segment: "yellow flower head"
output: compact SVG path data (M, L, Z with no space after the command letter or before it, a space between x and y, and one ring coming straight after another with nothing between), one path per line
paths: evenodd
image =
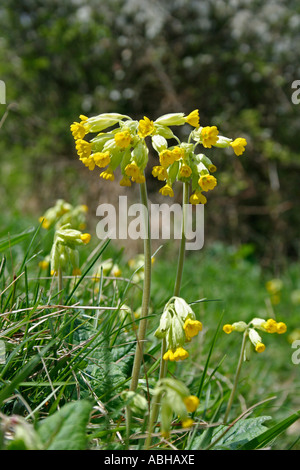
M177 161L181 159L182 158L184 158L185 152L183 148L177 146L173 148L172 151L171 151L174 157L174 160Z
M232 325L230 324L226 324L223 326L223 330L226 334L230 334L234 329Z
M169 350L163 355L163 359L166 360L170 360L171 362L175 361L174 354L172 350Z
M283 322L278 322L276 326L276 331L278 334L282 334L286 332L287 331L287 327L285 323Z
M117 145L118 146L123 149L127 148L131 143L131 136L128 130L124 130L126 131L117 132L114 137L115 141Z
M262 351L263 353L265 349L265 345L261 342L257 342L256 346L255 347L256 352L261 353Z
M195 205L196 205L200 203L202 204L206 204L207 203L207 199L206 198L202 193L201 191L195 191L190 197L189 202L190 200L190 204Z
M158 179L160 181L164 181L167 179L168 175L167 171L164 167L160 166L154 166L152 170L152 175Z
M137 183L140 184L145 182L145 177L143 173L141 172L140 172L134 177L132 177L132 181Z
M277 322L273 319L269 318L266 322L262 324L262 326L265 330L265 331L269 333L273 333L277 332Z
M165 149L161 151L159 155L160 163L162 167L166 168L172 164L174 163L176 155L173 151L166 149Z
M90 157L83 157L80 159L83 164L91 171L94 170L95 166L95 162L93 156L88 156Z
M197 407L199 406L199 402L200 402L198 397L193 395L192 395L185 397L184 400L183 400L188 412L192 412L196 411Z
M186 337L188 340L193 337L197 335L202 329L202 323L196 320L193 320L188 318L185 322L183 328L185 332L186 336Z
M39 222L43 225L41 226L45 229L48 229L49 228L51 224L50 223L47 219L42 216L39 218Z
M188 123L194 127L199 127L199 112L197 108L196 110L192 111L185 119L187 123Z
M245 150L245 146L247 145L247 142L245 138L238 138L234 140L234 141L230 143L230 145L233 149L235 154L238 156L242 155Z
M79 139L83 139L87 132L86 129L82 123L74 122L72 123L70 127L71 132L75 140Z
M181 177L185 178L189 178L191 176L192 172L191 168L187 164L183 164L180 169L180 173L179 171Z
M126 176L134 178L138 178L141 172L140 169L135 161L132 161L134 162L128 164L125 168L125 172Z
M144 138L150 135L155 131L155 127L153 121L152 121L148 118L145 116L143 117L145 118L139 121L138 133L140 137Z
M48 269L49 263L50 265L49 261L45 260L43 260L39 262L38 265L40 268L40 269L44 270Z
M124 186L129 187L131 186L131 182L129 178L130 177L124 176L120 181L120 186Z
M194 422L193 419L189 418L187 418L183 420L182 423L182 427L184 428L188 428L192 426Z
M168 196L173 197L174 195L174 193L172 187L168 184L166 184L166 185L158 191L164 196Z
M213 190L216 185L217 185L217 181L215 177L211 175L207 174L201 176L198 181L199 186L201 187L203 191Z
M210 148L217 143L218 138L218 134L219 132L216 126L207 126L202 128L201 133L202 143L205 148Z
M96 165L100 168L104 168L105 166L109 165L110 161L110 154L107 150L106 152L97 152L94 154L92 156Z
M112 169L108 167L106 170L100 173L100 177L106 180L113 181L114 181L114 174Z
M88 142L82 139L78 139L76 142L76 149L78 154L80 158L88 158L91 154L91 144Z
M84 244L88 244L89 243L91 239L91 235L88 233L84 233L83 235L82 233L80 237Z
M178 347L174 353L174 360L176 361L180 360L184 360L188 358L189 357L189 353L184 348L180 347Z

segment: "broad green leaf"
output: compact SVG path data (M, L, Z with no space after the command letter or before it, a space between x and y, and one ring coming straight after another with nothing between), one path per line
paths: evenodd
M81 400L65 404L62 408L39 423L37 430L40 438L44 446L45 450L85 450L87 446L87 435L86 430L92 408L92 403L86 400Z

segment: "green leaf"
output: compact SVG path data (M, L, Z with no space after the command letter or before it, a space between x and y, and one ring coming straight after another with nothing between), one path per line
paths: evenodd
M239 449L244 445L255 438L263 433L267 428L262 424L266 421L272 418L268 416L262 416L262 417L243 419L245 420L240 420L234 424L230 430L219 440L213 448L215 450L219 449L222 450L235 450ZM221 434L228 428L228 426L222 425L215 429L212 438L212 442L218 439Z
M92 408L92 403L86 400L79 400L81 401L72 402L65 405L57 412L40 422L37 430L40 438L44 445L45 450L85 450L87 445L87 435L86 430Z
M266 431L258 436L252 439L241 447L240 446L240 450L249 450L260 449L265 447L276 438L296 421L300 418L300 410L295 413L289 417L283 420Z
M34 231L34 228L31 228L19 234L10 236L8 238L1 240L0 241L0 252L8 249L12 246L22 242L25 239Z

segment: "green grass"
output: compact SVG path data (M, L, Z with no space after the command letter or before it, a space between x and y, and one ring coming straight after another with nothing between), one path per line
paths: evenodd
M142 282L134 282L126 253L110 243L87 245L80 251L82 275L75 279L66 272L64 277L62 299L58 306L59 294L57 280L38 268L38 262L50 249L53 234L37 227L27 231L19 226L16 232L11 231L10 240L3 235L0 241L1 260L0 267L0 347L0 418L2 424L0 438L2 448L41 448L45 449L72 448L123 449L126 445L125 413L126 399L123 392L129 388L139 318L123 316L122 305L126 303L135 313L141 304ZM193 417L200 426L187 433L177 431L181 424L175 420L171 437L178 449L224 448L260 448L271 444L274 449L297 449L299 397L299 366L292 363L290 333L298 327L300 305L293 303L291 293L300 287L299 266L291 265L277 275L283 282L280 304L272 305L264 284L274 276L260 267L247 247L236 248L213 244L198 252L189 252L186 257L181 295L193 308L197 317L203 324L203 331L187 346L191 357L182 363L169 363L169 374L185 383L192 394L200 394L200 405ZM177 260L170 247L165 246L157 252L153 266L151 301L144 360L138 392L149 402L158 377L160 342L154 336L164 304L172 296ZM233 380L242 338L240 333L225 334L221 329L224 323L270 316L285 322L289 328L285 335L264 335L266 350L261 354L253 353L251 359L243 364L238 391L230 416L230 422L240 417L231 432L222 426L222 420ZM147 409L135 409L131 430L130 449L140 449L144 440L137 437L145 433L148 416ZM111 257L121 268L121 277L114 277L109 273L94 282L92 278L94 270L102 261ZM166 442L157 437L154 445L169 449ZM15 439L7 439L7 428L13 426ZM75 429L77 439L71 440L70 429ZM252 413L243 415L248 408ZM58 428L62 437L57 438ZM19 417L12 422L12 416Z

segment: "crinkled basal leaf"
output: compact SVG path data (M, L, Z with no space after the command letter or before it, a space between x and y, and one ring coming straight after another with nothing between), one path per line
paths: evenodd
M249 418L244 420L240 420L232 426L232 428L218 441L213 449L224 449L235 450L244 444L262 433L266 431L267 427L262 424L266 421L272 418L268 416L263 416L261 417L253 418ZM227 426L222 425L217 428L213 434L212 438L212 442L214 441L226 430Z
M87 446L87 435L86 430L92 408L92 403L86 400L81 400L69 403L65 405L58 411L41 421L37 430L45 450L85 450Z

